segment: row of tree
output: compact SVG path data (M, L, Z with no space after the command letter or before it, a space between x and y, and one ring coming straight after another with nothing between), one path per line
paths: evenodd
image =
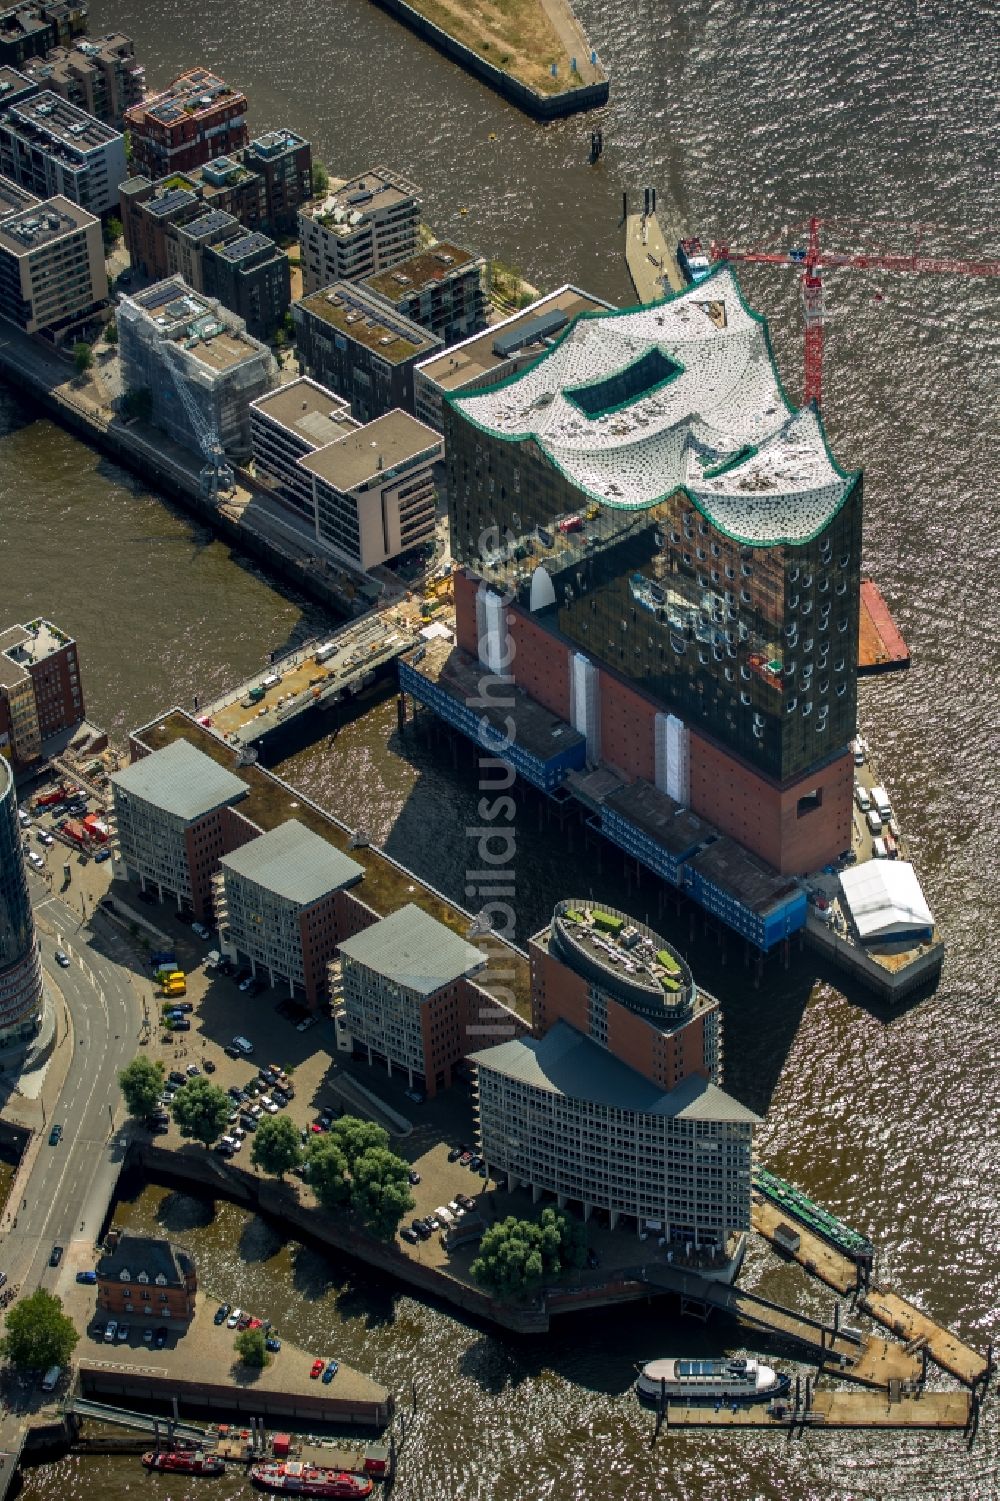
M414 1202L409 1190L409 1164L390 1150L388 1133L376 1124L347 1115L336 1121L328 1132L314 1136L304 1148L297 1127L289 1117L280 1115L262 1117L253 1138L251 1161L261 1170L282 1180L287 1172L302 1165L316 1198L323 1208L354 1211L371 1234L389 1240ZM210 1147L225 1133L233 1105L231 1098L204 1076L197 1076L179 1088L173 1098L170 1110L182 1136ZM118 1077L130 1115L143 1119L157 1109L163 1088L165 1071L162 1063L139 1055Z

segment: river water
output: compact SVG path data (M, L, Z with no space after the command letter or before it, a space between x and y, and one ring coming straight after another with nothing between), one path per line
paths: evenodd
M816 975L806 958L754 989L742 964L663 921L725 1008L727 1086L766 1115L760 1154L877 1241L882 1274L980 1347L1000 1335L1000 1263L996 1254L1000 1119L996 1101L1000 722L1000 539L996 525L997 285L977 278L829 273L825 419L839 461L866 469L865 565L881 582L915 658L910 673L862 686L860 712L949 948L936 995L888 1015ZM628 299L618 222L622 190L656 184L661 218L698 232L764 245L815 209L829 219L878 221L873 243L902 248L898 224L940 225L930 243L954 257L983 258L996 231L996 12L971 0L900 0L835 7L757 0L664 6L661 0L579 0L579 10L613 78L602 164L588 167L590 117L539 129L415 41L365 0L105 3L91 7L94 31L118 27L135 37L152 86L198 61L248 90L254 128L297 127L339 176L385 160L424 186L425 216L439 230L517 265L541 286L568 279L616 301ZM635 1361L678 1349L707 1350L737 1333L673 1327L666 1311L559 1325L550 1339L525 1345L497 1338L280 1237L230 1205L215 1210L150 1188L122 1212L137 1226L161 1222L192 1245L209 1288L269 1315L294 1341L340 1354L405 1394L415 1373L421 1393L396 1492L405 1499L636 1498L996 1496L1000 1463L993 1398L971 1454L958 1437L818 1435L790 1446L775 1437L671 1434L650 1450L648 1425L627 1394ZM0 615L5 622L46 611L79 638L92 716L119 734L172 701L188 705L253 670L270 652L319 628L322 617L81 445L4 397L0 405ZM467 763L415 732L400 740L387 702L322 746L293 757L286 774L460 899L477 788ZM566 889L593 888L644 917L654 899L539 828L533 802L518 817L517 905L522 939ZM30 1498L122 1497L139 1484L160 1497L191 1494L180 1482L140 1481L135 1461L89 1459L42 1467L27 1477ZM787 271L756 269L743 277L751 301L768 316L789 391L801 393L801 332L795 284ZM747 1263L746 1284L828 1312L828 1300L762 1250ZM830 244L854 245L847 226L830 230Z

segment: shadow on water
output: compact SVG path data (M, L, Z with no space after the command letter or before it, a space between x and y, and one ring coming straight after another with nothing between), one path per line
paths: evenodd
M169 1191L156 1208L156 1222L168 1233L176 1234L208 1228L216 1219L216 1207L213 1199L206 1197L195 1197L179 1191Z
M240 1260L248 1264L268 1262L278 1255L285 1243L282 1236L276 1227L260 1216L254 1215L244 1219L240 1232L238 1243L238 1252Z

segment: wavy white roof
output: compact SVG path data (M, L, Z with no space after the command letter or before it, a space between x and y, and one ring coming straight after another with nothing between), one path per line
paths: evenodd
M579 316L551 351L498 387L453 398L453 405L484 432L515 442L533 437L564 475L596 501L616 509L645 509L682 486L701 511L725 534L752 545L806 541L824 528L843 503L856 477L839 469L829 453L819 416L812 406L795 411L785 397L774 362L765 320L747 308L731 266L722 265L703 281L659 304ZM659 369L659 381L620 404L602 408L602 386L644 358ZM588 416L580 401L597 411Z

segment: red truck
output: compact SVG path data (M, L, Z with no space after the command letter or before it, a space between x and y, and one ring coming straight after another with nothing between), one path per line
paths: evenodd
M35 808L41 808L57 804L65 801L73 795L75 790L64 782L59 788L38 795L34 801Z
M88 830L78 820L68 819L60 827L60 832L65 836L83 848L87 848L90 838Z
M582 518L578 515L573 515L557 522L557 528L561 534L568 534L576 531L582 529L583 523Z

